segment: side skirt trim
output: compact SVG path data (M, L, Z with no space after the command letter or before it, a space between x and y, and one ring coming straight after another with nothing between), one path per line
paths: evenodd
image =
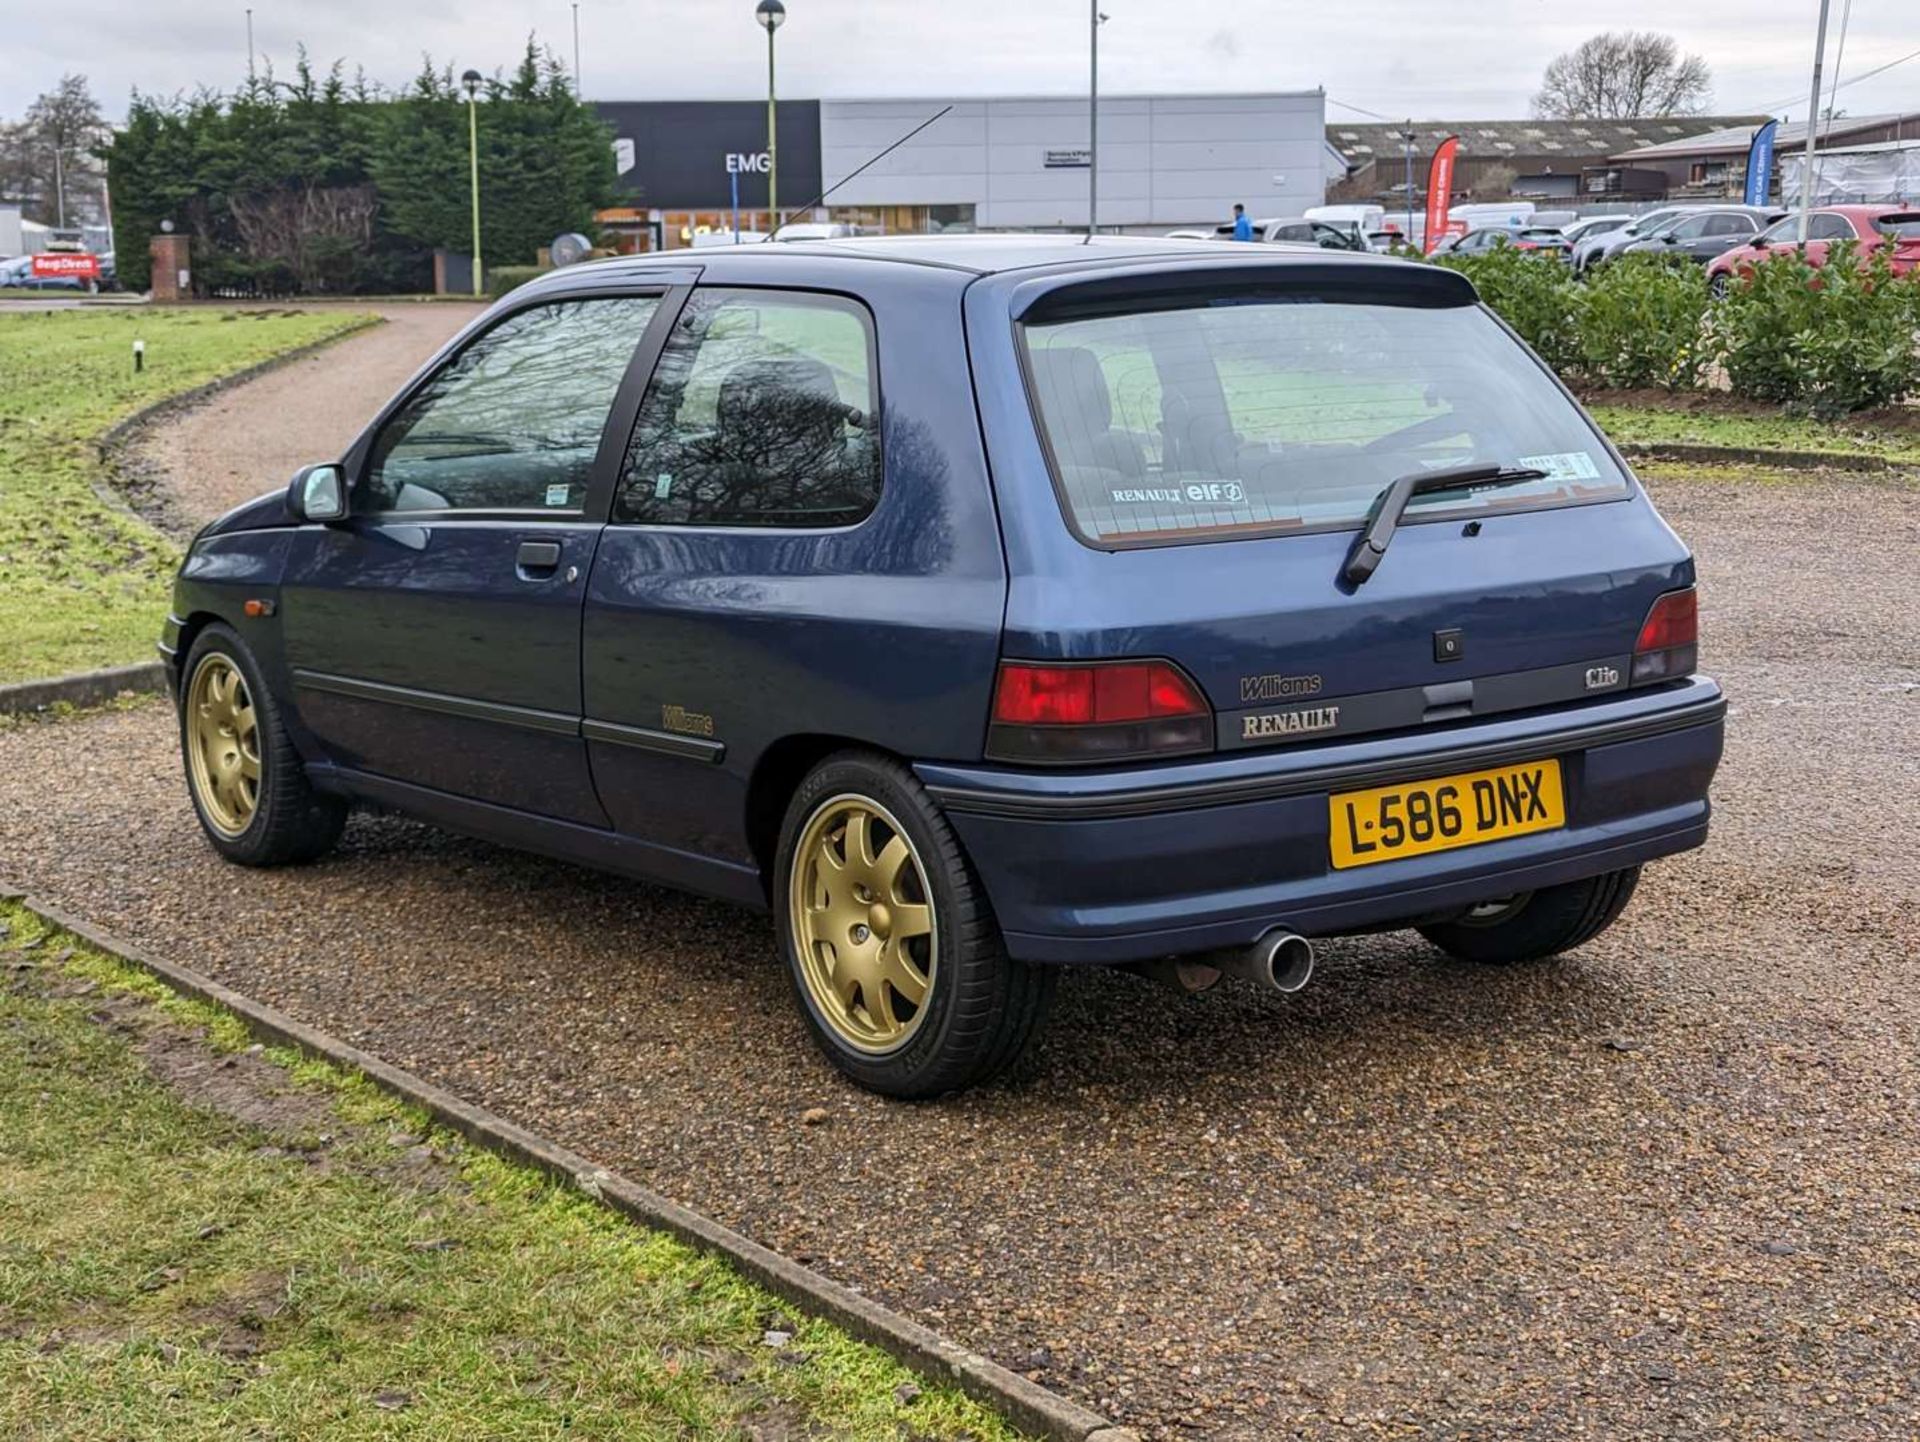
M583 865L762 909L767 905L759 868L665 846L623 833L542 816L327 763L308 762L306 769L313 786L332 794L373 802L461 833Z
M717 764L724 758L726 747L722 742L654 729L589 719L582 722L582 733L587 740L636 748L674 756Z
M561 735L579 735L581 723L578 716L481 700L357 678L296 668L291 675L297 688L469 718Z

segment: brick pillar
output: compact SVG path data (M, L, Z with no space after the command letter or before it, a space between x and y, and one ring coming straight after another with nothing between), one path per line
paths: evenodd
M189 237L182 234L163 234L152 237L150 244L152 297L155 302L176 303L192 299Z

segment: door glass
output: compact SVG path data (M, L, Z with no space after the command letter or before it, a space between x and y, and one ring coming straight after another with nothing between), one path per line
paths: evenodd
M1693 217L1678 224L1666 233L1677 242L1683 242L1699 239L1707 233L1707 225L1710 217Z
M880 492L881 472L871 325L864 307L846 298L798 291L697 290L666 344L639 418L615 496L615 521L713 526L817 527L854 525L872 511Z
M1828 241L1846 240L1855 238L1852 228L1846 219L1838 215L1825 214L1813 216L1810 221L1809 238L1813 240Z
M514 314L472 342L435 374L383 428L375 440L360 509L378 511L498 509L567 513L580 511L605 421L629 361L659 301L651 296L556 301Z

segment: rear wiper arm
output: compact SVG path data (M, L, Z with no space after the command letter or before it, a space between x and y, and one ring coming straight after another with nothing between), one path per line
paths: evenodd
M1377 568L1409 503L1419 494L1465 488L1490 488L1544 479L1547 473L1536 468L1493 465L1480 465L1410 473L1393 480L1377 499L1365 527L1345 559L1341 574L1344 580L1355 587L1365 582Z

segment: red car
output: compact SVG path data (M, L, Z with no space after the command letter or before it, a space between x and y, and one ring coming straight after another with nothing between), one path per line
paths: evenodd
M1823 266L1834 243L1849 240L1857 242L1857 261L1864 265L1882 245L1894 245L1892 264L1896 274L1905 275L1920 264L1920 210L1880 205L1837 205L1814 210L1810 216L1805 259L1814 267ZM1754 266L1769 257L1797 251L1800 219L1797 212L1768 227L1747 244L1738 246L1710 261L1706 271L1708 286L1715 297L1724 296L1735 278L1749 277Z

